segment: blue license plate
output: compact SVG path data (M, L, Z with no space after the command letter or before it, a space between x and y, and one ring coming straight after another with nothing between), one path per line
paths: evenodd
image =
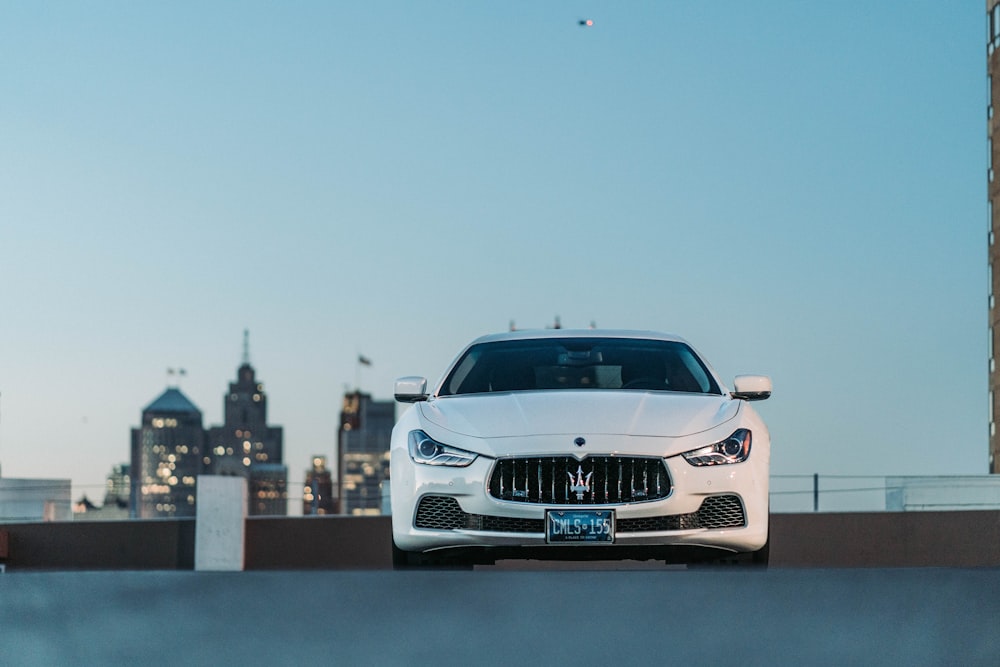
M546 514L546 542L551 543L614 543L614 510L548 510Z

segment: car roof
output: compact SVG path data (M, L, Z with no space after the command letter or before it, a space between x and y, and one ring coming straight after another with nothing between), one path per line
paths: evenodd
M469 345L501 341L564 338L619 338L649 340L669 341L687 343L685 339L673 334L651 331L603 329L542 329L534 330L526 329L486 335L479 337Z

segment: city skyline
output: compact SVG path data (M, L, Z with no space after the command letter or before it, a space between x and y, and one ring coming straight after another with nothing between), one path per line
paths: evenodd
M142 411L142 426L133 429L130 460L131 480L131 515L136 518L194 515L196 509L198 478L203 475L239 476L246 479L247 504L249 515L286 515L288 508L288 469L283 460L283 427L269 421L267 415L268 395L249 358L249 331L244 330L242 362L223 396L224 423L206 427L201 409L176 387L169 387Z
M900 7L862 3L606 3L469 5L389 2L377 5L304 1L286 4L209 2L201 5L7 4L0 12L0 124L4 157L0 170L0 474L16 478L68 478L93 500L112 466L127 461L129 435L146 404L173 381L203 412L207 424L223 423L221 392L240 360L240 332L251 330L251 361L267 379L270 419L283 426L291 505L316 454L335 460L340 399L349 388L390 400L395 377L424 374L433 383L456 353L474 337L516 326L598 327L668 331L686 337L729 383L741 372L771 375L775 395L760 409L772 432L772 474L876 475L983 474L988 470L988 367L986 7L919 1Z

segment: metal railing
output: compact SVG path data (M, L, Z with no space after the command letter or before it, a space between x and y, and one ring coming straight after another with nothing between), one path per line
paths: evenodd
M772 475L770 489L771 511L775 513L908 511L977 510L1000 509L1000 475L905 476L835 475Z

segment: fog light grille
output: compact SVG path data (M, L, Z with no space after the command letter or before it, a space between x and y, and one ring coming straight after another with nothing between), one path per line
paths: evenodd
M712 496L705 499L698 511L686 514L656 516L631 519L619 519L616 523L616 532L621 533L671 531L674 530L737 528L745 527L746 521L743 505L739 497L732 495Z
M452 497L442 496L426 496L421 499L417 511L414 525L418 528L437 530L452 530L466 528L468 515L462 511L456 499Z
M697 514L700 527L711 529L738 527L744 527L746 523L744 508L740 498L731 494L723 496L711 496L705 499Z
M463 511L455 498L447 496L425 496L419 503L414 524L416 528L435 530L467 530L514 533L544 533L544 519L538 519L471 514Z

